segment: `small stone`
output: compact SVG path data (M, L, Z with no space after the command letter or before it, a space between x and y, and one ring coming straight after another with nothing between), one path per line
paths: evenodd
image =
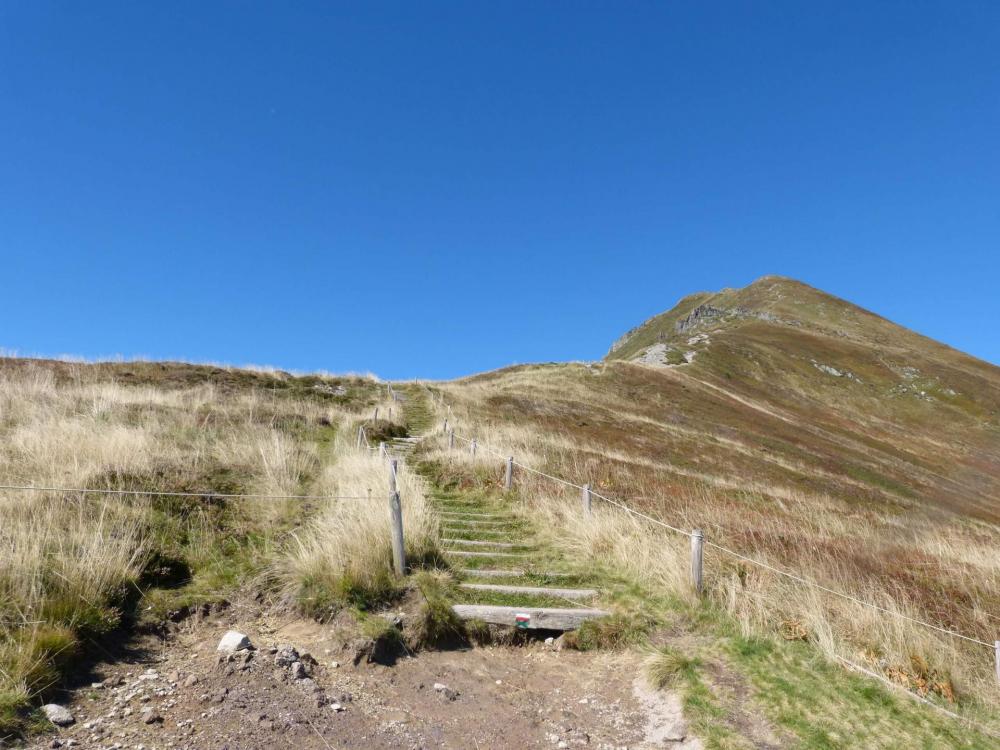
M339 703L332 703L331 702L330 707L334 712L340 712L344 710L343 706Z
M275 665L283 667L289 667L294 663L300 661L298 652L291 644L286 644L279 647L274 657Z
M296 661L291 664L290 671L292 678L296 680L301 680L307 678L307 672L304 664L300 661Z
M199 679L196 675L192 674L185 678L183 683L185 687L191 687L198 684Z
M435 683L433 687L435 691L436 691L447 700L452 701L456 700L459 694L457 691L453 690L441 683Z
M75 722L74 716L66 707L56 704L47 704L41 707L48 720L57 726L63 727L71 725Z
M330 664L331 668L336 669L340 668L340 663L337 661L331 661Z
M142 722L148 725L156 723L163 723L163 717L157 712L155 708L149 707L142 710Z
M395 628L401 629L403 625L403 613L395 614L397 613L384 613L379 616Z
M232 653L239 650L252 648L252 645L248 637L244 634L234 630L230 630L222 637L216 651L227 653Z

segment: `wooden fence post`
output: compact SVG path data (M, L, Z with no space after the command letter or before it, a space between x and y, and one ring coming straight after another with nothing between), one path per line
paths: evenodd
M386 446L385 442L380 442L379 445L379 457L383 459L386 455Z
M506 462L505 482L504 485L505 491L509 491L512 487L513 469L513 456L509 456Z
M364 429L362 425L359 425L358 429L357 440L357 449L361 449L363 444L364 434Z
M393 407L390 406L388 412L388 419L391 421L393 418Z
M448 420L449 419L445 418L443 426L442 432L446 434L448 433Z
M475 457L477 449L477 439L473 438L470 445L471 445L470 450L472 458L473 457Z
M379 411L378 407L374 407L373 421L377 421L378 419L378 413Z
M1000 684L1000 639L995 642L995 659L996 675L999 686Z
M455 437L455 433L453 428L449 432L449 446L448 444L449 450L454 449Z
M691 534L691 575L694 588L698 595L701 595L703 591L703 544L704 538L702 530L695 528Z
M397 474L398 464L396 458L391 458L389 464L389 476L390 492L397 492Z
M389 496L392 533L392 550L394 571L397 576L402 577L405 573L406 566L404 540L403 521L399 491L392 491Z
M583 486L581 493L581 499L584 516L588 518L592 517L592 494L591 485L588 483Z

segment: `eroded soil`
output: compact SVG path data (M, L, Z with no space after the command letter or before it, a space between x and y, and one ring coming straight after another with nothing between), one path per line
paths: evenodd
M627 653L559 651L539 640L526 646L497 646L404 654L390 666L365 661L353 664L358 642L343 627L258 613L242 617L230 612L187 622L167 636L139 635L120 656L97 665L63 701L74 714L75 724L32 740L31 747L182 749L221 748L254 750L274 747L319 748L608 748L697 747L669 694L659 701L633 687L640 668L637 656ZM256 650L221 658L216 649L223 634L231 628L247 634ZM295 647L308 676L296 679L291 668L277 665L274 650L288 643Z

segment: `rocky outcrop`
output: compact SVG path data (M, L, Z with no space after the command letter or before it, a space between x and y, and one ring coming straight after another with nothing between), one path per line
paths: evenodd
M675 323L675 329L678 333L682 333L691 329L706 321L720 319L726 316L730 312L724 309L705 304L697 307L687 316Z

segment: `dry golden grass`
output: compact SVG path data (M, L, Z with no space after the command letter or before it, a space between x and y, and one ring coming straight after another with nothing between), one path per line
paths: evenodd
M335 447L335 459L325 470L318 482L324 493L352 498L329 501L310 522L295 532L288 553L275 562L273 573L281 583L288 598L302 606L305 611L319 616L331 614L331 610L346 601L366 608L389 600L398 592L399 582L391 575L392 555L390 542L389 473L387 461L374 451L357 450L347 436ZM423 481L409 470L405 463L400 463L397 472L397 487L402 499L404 537L408 563L412 568L434 559L437 552L438 525L426 499Z
M69 656L79 656L78 636L105 632L117 626L139 595L138 586L150 559L177 559L191 571L193 590L221 597L262 566L259 551L266 550L284 567L304 566L303 550L312 549L314 561L334 548L339 555L351 554L339 542L356 533L354 550L368 553L356 566L383 564L388 546L388 512L382 494L385 472L376 459L355 453L352 432L384 394L372 380L295 378L283 373L254 373L229 369L148 363L89 365L2 359L0 363L0 485L172 492L279 495L366 494L378 488L371 503L355 502L344 514L318 501L243 498L211 501L146 494L119 496L73 492L0 490L0 730L16 730L24 700L53 686ZM405 470L402 475L410 548L417 559L433 547L434 526L423 509L421 488ZM291 546L288 532L301 526Z
M818 590L708 547L705 551L706 596L731 613L748 634L765 632L809 640L826 655L860 663L921 694L934 694L948 701L959 695L1000 704L991 649L928 629L905 618L927 621L991 643L999 625L996 607L1000 593L1000 556L996 552L997 528L986 522L924 510L912 503L858 503L845 481L843 495L806 490L734 471L718 458L684 454L683 463L659 441L679 431L702 433L696 438L712 451L724 440L738 444L742 438L733 431L716 440L708 428L662 422L642 412L643 400L623 400L620 393L591 384L604 367L526 367L441 387L451 411L438 407L438 421L449 415L457 431L525 464L576 483L591 482L596 490L681 529L703 528L707 540L882 608L886 613ZM627 515L595 498L593 519L582 517L578 490L518 469L515 476L524 508L564 551L611 567L659 590L690 599L689 538ZM471 458L464 443L452 454L439 434L428 458L456 462L500 481L502 460L491 454Z

